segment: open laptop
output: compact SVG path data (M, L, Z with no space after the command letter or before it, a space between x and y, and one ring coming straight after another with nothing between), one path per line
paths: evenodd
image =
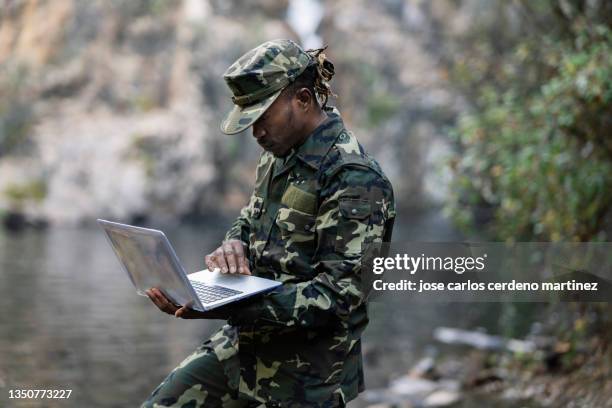
M187 275L168 239L162 231L144 228L98 219L98 224L103 228L110 243L120 262L140 295L146 296L145 291L153 286L159 289L172 301L178 305L189 305L193 310L206 311L281 286L280 282L248 275L221 273L219 269L212 271L204 270Z

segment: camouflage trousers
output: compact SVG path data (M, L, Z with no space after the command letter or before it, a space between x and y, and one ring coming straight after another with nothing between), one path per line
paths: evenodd
M152 393L147 400L142 404L141 408L171 407L176 408L197 408L201 407L212 408L252 408L256 407L261 408L266 407L259 402L238 398L238 389L231 389L228 384L228 380L222 366L209 342L205 342L199 347L173 370Z

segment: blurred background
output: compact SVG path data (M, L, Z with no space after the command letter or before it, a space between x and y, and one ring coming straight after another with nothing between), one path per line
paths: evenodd
M225 69L244 52L271 38L291 38L307 48L329 45L326 53L337 68L331 85L338 97L332 101L363 145L380 163L394 185L398 209L394 241L610 241L612 223L612 3L605 0L383 0L375 2L363 0L180 0L40 1L0 0L0 310L0 406L137 407L172 368L218 327L220 322L176 321L158 312L148 299L137 297L94 221L101 218L164 229L189 272L203 268L203 255L215 247L251 192L259 149L249 132L227 137L218 130L221 118L231 107L231 96L221 77ZM413 304L408 297L403 303L377 302L371 306L371 324L364 337L367 391L349 407L461 406L468 407L612 406L611 308L606 304L537 304L533 303ZM8 400L9 388L72 388L70 400L26 401Z

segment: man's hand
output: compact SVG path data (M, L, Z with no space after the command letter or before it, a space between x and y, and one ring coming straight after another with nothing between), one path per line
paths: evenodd
M232 240L224 241L221 246L211 253L205 256L205 263L210 271L212 271L216 268L218 268L224 273L238 273L247 275L251 275L245 254L243 241L238 240Z
M204 312L194 310L189 307L189 305L179 306L170 301L158 288L151 288L145 292L147 295L160 310L168 314L173 315L178 318L189 319L216 319L227 320L230 316L230 314L227 306L216 310Z

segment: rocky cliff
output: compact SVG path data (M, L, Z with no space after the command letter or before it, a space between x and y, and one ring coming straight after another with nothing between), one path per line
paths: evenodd
M28 219L64 224L87 222L101 216L128 221L145 218L168 221L220 212L235 213L246 200L259 150L247 133L230 137L221 134L217 124L232 102L220 75L238 56L259 43L278 36L300 40L285 20L289 2L261 0L248 3L218 0L83 2L72 0L44 1L10 1L0 12L0 214L23 214ZM462 103L448 90L443 69L422 40L427 31L427 12L456 13L450 4L436 11L417 1L387 1L343 0L323 3L324 16L318 30L337 69L332 83L339 98L334 101L364 145L377 157L394 182L400 206L416 207L445 199L444 176L438 169L448 147L442 128L453 120Z

